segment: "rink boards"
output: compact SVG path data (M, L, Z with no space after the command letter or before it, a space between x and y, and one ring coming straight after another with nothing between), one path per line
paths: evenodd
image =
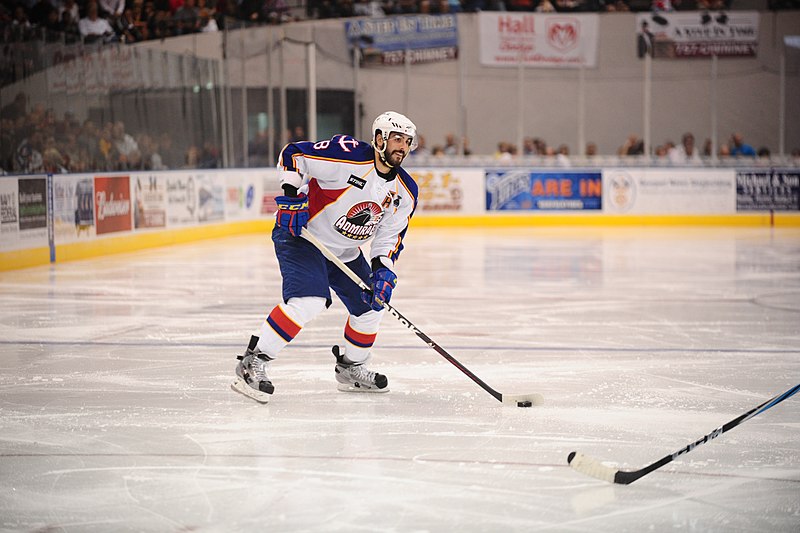
M717 169L699 168L548 168L500 167L409 168L419 187L419 202L414 225L498 226L561 225L663 225L800 226L800 169L744 168ZM276 206L273 198L280 193L277 170L267 169L204 170L16 176L0 177L0 271L242 233L269 231Z

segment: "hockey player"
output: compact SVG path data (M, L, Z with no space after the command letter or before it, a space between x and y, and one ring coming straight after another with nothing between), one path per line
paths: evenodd
M232 389L265 404L275 389L268 376L269 363L314 318L331 305L331 288L349 311L341 343L334 346L335 375L340 391L385 392L389 390L387 377L368 369L367 364L383 313L383 304L389 302L397 281L393 266L403 247L403 239L417 204L418 190L416 183L400 165L417 144L416 126L404 115L391 111L380 114L373 123L371 143L362 142L344 134L314 143L306 141L290 143L281 152L278 164L283 195L276 198L278 209L272 238L282 277L282 302L272 309L257 336L253 335L237 367ZM306 227L372 289L364 292L301 235ZM359 247L370 242L370 262Z

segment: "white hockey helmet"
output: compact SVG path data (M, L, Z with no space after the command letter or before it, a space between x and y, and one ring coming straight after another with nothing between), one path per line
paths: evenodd
M384 148L391 132L398 132L407 135L411 138L411 142L410 151L416 150L418 143L417 133L415 124L405 116L399 113L392 111L388 111L379 115L374 121L372 127L373 143L375 133L380 133L384 140Z

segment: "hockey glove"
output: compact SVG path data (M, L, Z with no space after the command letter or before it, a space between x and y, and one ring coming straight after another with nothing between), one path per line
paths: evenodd
M389 303L393 289L396 285L397 281L396 275L389 269L385 267L381 267L376 270L370 275L369 284L371 288L371 292L365 291L362 292L362 300L366 303L370 305L373 310L380 311L383 307L384 303Z
M283 196L276 197L278 209L277 214L277 222L279 226L288 231L294 236L299 236L303 227L305 227L309 220L309 205L307 196L301 192L297 197Z

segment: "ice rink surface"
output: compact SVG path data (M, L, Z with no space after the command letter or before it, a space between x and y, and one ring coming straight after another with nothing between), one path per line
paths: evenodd
M390 316L385 317L371 366L389 376L391 392L382 396L337 392L330 346L340 340L345 314L339 302L307 327L271 367L276 392L270 404L262 406L230 390L236 358L280 296L280 279L268 236L242 236L0 274L0 531L111 531L618 532L681 531L800 532L800 395L795 396L626 487L586 477L567 466L567 453L576 450L623 469L638 469L683 447L800 381L800 231L787 229L637 228L411 229L397 267L399 282L391 304L500 393L543 393L546 405L525 409L502 405Z

